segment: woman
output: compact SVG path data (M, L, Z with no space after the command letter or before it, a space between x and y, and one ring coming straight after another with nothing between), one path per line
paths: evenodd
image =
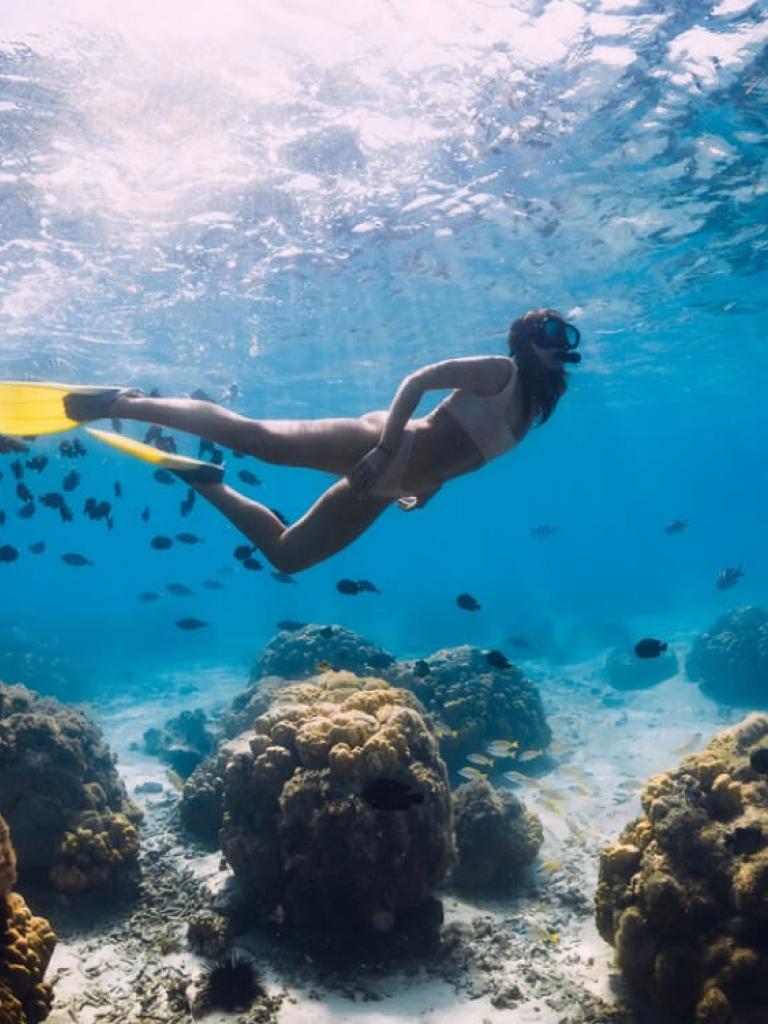
M293 574L331 557L361 535L393 501L406 511L424 507L445 482L476 469L521 442L535 420L546 422L566 388L565 363L578 363L579 331L552 309L531 311L512 323L508 338L510 356L486 356L450 359L421 368L403 380L388 411L371 412L359 417L294 421L248 419L207 401L149 398L122 390L100 409L88 404L93 396L71 394L64 404L68 414L79 422L107 416L148 422L193 433L266 462L321 470L340 477L296 523L287 527L271 510L220 482L220 473L213 480L180 474L250 540L278 570ZM428 416L411 420L425 390L455 389Z

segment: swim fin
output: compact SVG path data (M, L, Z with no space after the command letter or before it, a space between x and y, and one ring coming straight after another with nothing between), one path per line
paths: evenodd
M115 448L140 460L173 473L189 484L208 484L219 483L223 480L224 472L223 466L165 452L145 443L114 433L96 428L86 427L87 432L99 440Z
M47 382L0 381L0 434L15 436L35 436L66 431L75 427L84 421L109 416L108 408L119 395L128 393L126 389L105 387L100 385L75 385ZM88 406L83 411L78 406Z

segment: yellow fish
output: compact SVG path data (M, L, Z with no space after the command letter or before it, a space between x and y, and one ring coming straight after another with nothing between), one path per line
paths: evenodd
M566 820L566 824L573 838L581 845L585 845L586 841L586 836L582 828L574 822L570 820Z
M554 813L562 816L564 810L562 804L556 800L546 796L542 796L540 803Z
M167 771L167 777L174 789L181 793L184 789L184 781L178 773L170 767Z
M525 763L536 759L542 756L546 752L540 748L535 750L526 750L518 755L517 760L521 763Z
M696 732L687 740L672 751L675 753L685 753L691 750L698 745L702 738L702 733Z
M467 756L467 760L473 764L491 767L494 765L494 760L491 758L479 753L473 753L468 755Z
M543 941L552 943L554 945L558 944L560 940L560 936L558 932L555 932L535 924L529 924L527 927L529 934L538 939Z
M571 790L579 793L586 796L590 796L593 795L593 790L582 782L573 782L568 788Z
M539 865L539 870L547 874L552 874L557 871L562 867L562 862L557 860L548 860Z
M541 783L537 780L517 771L511 770L503 773L503 777L515 784L526 787L541 788Z
M496 758L515 758L518 744L505 741L494 741L486 746L486 752Z
M466 766L459 770L457 774L468 780L474 780L480 778L487 778L486 774L478 769L468 766Z

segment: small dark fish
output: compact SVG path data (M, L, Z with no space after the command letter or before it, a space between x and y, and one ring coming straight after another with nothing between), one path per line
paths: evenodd
M744 575L743 567L739 566L726 568L720 571L717 576L715 585L718 590L724 591L730 589L738 583Z
M22 479L23 473L23 466L21 462L17 459L10 463L10 468L14 476L17 481Z
M512 635L507 638L507 642L513 647L523 650L531 649L534 645L523 636L521 635Z
M107 526L109 530L113 530L114 526L114 521L112 515L108 516L106 520Z
M673 535L681 532L685 530L687 526L687 520L679 519L673 519L665 525L664 530L665 534Z
M289 574L282 571L273 571L269 574L277 581L286 584L295 584L296 580Z
M41 473L48 463L48 458L45 456L35 456L35 457L26 461L26 467L31 470Z
M336 583L336 588L340 593L348 595L358 595L359 589L357 582L351 579L343 578Z
M364 592L382 594L381 590L378 588L370 581L364 579L357 581L357 586L360 593Z
M13 562L18 558L19 554L18 550L12 546L7 544L0 547L0 562Z
M75 438L72 444L72 449L74 452L75 456L85 456L87 453L87 451L82 444L79 438Z
M56 492L48 492L40 497L41 503L46 507L54 509L60 509L64 503L64 500L62 496Z
M270 511L278 518L283 525L287 527L291 525L291 521L281 512L277 508L270 507Z
M485 659L492 668L503 670L508 669L512 667L511 663L502 652L495 650L491 650L485 654Z
M66 564L73 567L80 567L88 565L94 565L91 561L81 554L72 552L74 553L67 553L61 556L61 560Z
M193 391L190 396L193 399L206 402L213 403L214 399L206 392L203 389L199 388Z
M224 589L222 583L214 579L207 579L202 582L202 586L210 590L219 590Z
M4 510L0 510L0 525L5 525L7 519L6 514Z
M176 626L181 629L189 631L199 629L207 626L207 622L193 617L191 618L187 618L181 619L176 622Z
M24 502L28 502L33 500L33 496L29 489L23 481L20 481L16 487L16 494L19 499Z
M58 446L59 453L66 458L72 458L76 456L72 444L68 441L61 441Z
M173 543L172 539L166 536L158 535L153 538L150 542L151 547L157 550L165 550L171 547Z
M123 429L122 422L120 419L112 417L111 420L111 425L114 432L118 434L123 434Z
M423 659L419 659L414 664L413 670L415 675L422 678L431 674L431 670L427 662Z
M60 516L62 522L68 523L73 521L74 517L71 509L66 502L62 502L59 508L59 512Z
M542 524L531 528L530 533L533 537L544 538L551 536L556 533L558 528L551 526Z
M377 810L388 811L395 811L408 810L412 805L424 803L424 793L416 792L411 785L390 778L378 778L368 783L363 787L362 796L370 806Z
M176 483L176 479L171 472L164 468L160 468L154 472L154 479L160 483L166 485L171 485Z
M178 449L176 441L171 435L161 435L157 439L155 443L158 449L171 454L176 454Z
M221 449L214 446L214 448L211 454L210 462L214 465L222 465L224 461L224 453Z
M114 497L118 498L122 497L122 486L119 481L115 481L113 485Z
M295 632L305 627L306 623L290 619L283 619L276 623L278 629L289 632ZM319 630L320 635L324 637L325 633L324 630L330 630L329 635L332 631L331 627L324 627L324 629Z
M162 436L162 428L157 425L151 425L146 431L143 440L144 444L154 445L158 439Z
M196 496L193 489L189 488L185 499L180 503L180 513L184 518L191 512L194 505Z
M156 387L151 389L148 396L154 398L162 397L160 389Z
M65 477L62 483L62 490L69 492L73 491L78 485L80 481L80 477L78 473L73 470Z
M0 454L19 453L25 453L29 451L29 447L24 443L6 435L0 435Z
M143 592L138 595L138 600L144 603L150 603L160 599L160 595L154 592Z
M141 518L144 523L148 522L150 518L150 509L147 505L143 510L141 514Z
M249 557L257 549L251 545L240 545L234 549L234 557L239 561L243 561Z
M249 485L260 485L261 483L260 479L252 472L248 470L240 470L237 475L242 482Z
M254 571L262 570L264 568L263 564L256 559L252 557L248 557L242 561L243 567L249 570Z
M634 649L637 656L645 659L658 657L662 653L667 650L668 644L653 638L646 638L641 640L636 644Z
M36 509L34 501L29 501L19 510L18 514L20 518L27 519L31 518L34 514Z
M182 543L187 544L196 544L201 542L201 539L195 535L190 533L183 532L176 535L176 540Z
M467 593L461 593L456 599L457 605L461 608L468 611L475 611L480 610L481 606L473 596Z
M29 551L34 554L40 554L44 552L46 547L45 542L41 541L32 544L27 547Z
M325 639L330 639L334 632L333 626L326 626L322 627L318 630L318 634Z
M198 458L202 459L207 455L215 453L215 445L210 441L202 437L199 442L198 453Z
M166 585L166 590L176 596L191 596L193 593L191 589L185 585L178 583L170 583Z

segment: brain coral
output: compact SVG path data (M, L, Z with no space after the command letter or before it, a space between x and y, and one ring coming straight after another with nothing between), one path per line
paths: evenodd
M138 811L128 800L115 768L115 759L103 743L100 730L80 712L53 699L43 699L21 686L0 685L0 810L12 828L20 878L70 891L108 886L115 892L134 881L138 870L138 837L133 824L138 818Z
M376 645L342 626L307 625L293 632L280 631L266 647L252 669L252 678L256 680L263 676L280 676L284 678L299 679L316 674L318 662L326 662L335 670L349 670L360 676L373 675L388 677L387 669L395 663L394 657Z
M480 650L466 646L439 651L422 661L417 672L417 662L400 662L391 674L395 682L412 690L437 722L441 753L450 767L460 767L466 754L479 751L486 741L500 738L519 741L521 750L544 749L551 740L551 730L547 724L539 693L531 681L514 665L504 669L494 668Z
M0 816L0 1021L4 1024L36 1024L47 1017L51 1009L52 989L43 979L57 939L46 920L32 915L22 897L10 891L15 881L15 858L6 821Z
M686 661L687 675L693 681L698 681L701 689L707 696L727 704L761 706L768 704L768 614L759 608L747 606L732 611L720 617L711 629L697 638Z
M468 888L508 884L525 867L534 861L543 842L543 827L538 816L526 810L518 798L508 789L496 791L486 779L475 779L459 787L453 794L453 803L457 856L453 877L457 886Z
M267 915L279 909L288 923L318 929L349 923L389 931L400 915L427 902L432 887L445 876L452 858L451 813L446 773L435 740L413 695L372 677L359 678L348 672L326 672L310 681L285 687L277 694L270 709L256 720L253 731L236 739L224 778L225 816L220 835L224 853L257 912ZM367 784L383 778L410 788L420 801L403 810L378 810L363 797Z
M768 1001L768 740L768 716L754 714L736 726L715 736L703 751L685 758L677 768L649 779L641 797L644 816L628 824L617 841L602 850L596 902L597 925L602 937L615 946L617 963L629 988L650 996L680 1024L765 1024Z

